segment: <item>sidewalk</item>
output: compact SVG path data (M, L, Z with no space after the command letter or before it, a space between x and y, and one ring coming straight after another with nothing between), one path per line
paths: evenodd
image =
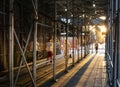
M72 69L68 72L70 73L68 73L63 76L55 83L50 87L105 87L106 85L106 67L104 59L104 55L98 54L94 55L94 54L89 56L83 60Z

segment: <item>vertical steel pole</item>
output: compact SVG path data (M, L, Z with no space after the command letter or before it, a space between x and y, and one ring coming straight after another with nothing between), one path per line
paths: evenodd
M86 57L86 46L87 48L86 39L86 13L84 19L85 32L84 38L85 44L84 42L85 47L84 52L85 53L84 58Z
M119 23L118 25L119 27L119 35L120 33L120 12L118 12L119 20L118 24ZM118 59L119 57L118 62L119 60L118 65L120 65L120 53L119 55ZM120 8L120 1L118 0L118 8ZM120 73L118 73L118 79L120 82ZM119 70L118 68L118 72L120 72L120 66L118 66ZM119 46L120 44L120 34L119 36ZM119 53L120 51L120 45L119 47Z
M68 41L68 0L66 0L67 7L66 10L67 8L66 15L66 21L67 19L66 24L66 52L65 56L66 54L65 63L65 72L68 72L68 66L67 68L68 62L68 51L69 53L68 47L68 43L67 45Z
M37 54L36 56L37 52L37 47L36 49L37 45L37 25L38 17L37 12L34 16L35 21L34 22L34 36L33 49L33 76L35 84L35 87L36 87L36 64ZM38 7L37 9L38 5L36 4L38 4L37 0L34 0L35 6L36 13L37 11Z
M113 0L110 0L110 33L108 34L108 36L107 36L108 38L107 38L107 45L106 44L107 52L109 52L109 54L110 54L111 58L112 59L112 63L114 61L114 58L115 58L114 53L115 53L115 45L114 44L115 44L115 38L114 37L115 37L115 33L114 33L115 31L114 31L115 29L114 29L114 23L113 23L113 20L114 18L113 18L113 12L115 11L113 10L113 4L114 4L113 2L114 2ZM112 73L111 73L111 78L113 79L113 77L114 75L113 75L113 69L111 69ZM112 83L112 84L110 84L111 87L113 85L113 81L109 83ZM112 42L111 42L111 44L110 44L110 38ZM110 49L109 49L110 46ZM112 36L110 37L110 36ZM111 49L111 51L110 50ZM112 37L112 38L111 38ZM113 50L114 50L114 51ZM114 64L114 63L113 63Z
M117 18L115 19L117 19L116 23L117 29L117 52L116 65L116 77L115 81L116 87L117 87L118 83L117 85L117 81L119 77L118 78L119 74L119 53L120 51L119 50L120 46L119 48L120 42L120 35L119 22L119 11L118 4L119 6L118 2L119 4L118 0L116 0L116 5L115 3L116 8L116 12Z
M118 43L118 38L119 34L118 30L118 26L117 19L119 18L116 18L116 1L113 1L113 19L116 19L116 21L114 21L114 25L115 35L115 41L114 46L115 50L114 53L113 66L114 66L113 69L113 87L118 87L116 86L116 82L117 74L116 76L117 72L117 57L118 53L117 46L119 46Z
M82 26L81 28L81 61L82 59L82 53L83 55L82 50L82 45L83 47L82 43L83 45L82 40L83 40L82 37Z
M8 68L7 65L6 52L6 31L5 22L6 24L5 18L6 20L5 16L7 15L3 15L3 20L4 32L4 69L6 70ZM5 12L5 2L6 4L5 0L3 2L3 12Z
M72 27L73 25L72 29L73 27L72 32L73 36L73 40L72 43L73 41L72 46L73 44L72 53L73 56L72 61L72 65L73 67L75 62L74 49L74 34L75 36L74 31L74 14L73 16L73 23Z
M110 24L109 24L110 26L109 27L110 27L110 33L107 35L107 45L106 45L106 51L110 54L111 58L113 57L111 55L112 55L111 52L112 49L111 48L112 48L112 46L110 46L110 48L109 48L109 45L111 45L113 41L112 41L112 38L111 37L113 36L112 27L111 25L112 25L112 20L111 19L112 18L112 10L110 10L109 16L110 16ZM109 9L113 9L111 8L111 1L110 1L110 8ZM110 42L112 42L110 43ZM111 34L112 34L112 35ZM108 49L109 48L109 49ZM108 57L108 56L107 57Z
M54 0L54 39L53 37L54 41L53 46L54 44L53 51L53 81L56 81L56 24L57 16L56 18L57 12L57 6L56 8L57 4L56 6L56 0Z
M79 30L79 16L78 14L78 19L77 32L77 40L78 38L77 42L78 40L77 47L78 59L78 63L80 61L79 56L79 45L80 47L79 38L80 33Z
M13 52L14 48L14 19L13 6L13 1L15 0L10 0L9 3L9 86L12 87L13 87L14 81L14 77L13 79L14 75L13 70L13 64L14 66L13 61L14 55L13 57L14 53L13 54L14 50Z
M36 50L37 40L37 25L35 21L34 26L34 36L33 49L33 76L35 84L36 84L36 57L37 51L36 53L37 48Z
M113 8L112 8L113 4L112 1L114 0L110 1L110 9L112 9L112 10L109 11L111 11L110 16L110 20L111 18L110 23L110 31L111 35L110 33L111 37L108 38L111 39L111 43L110 50L111 59L113 60L113 55L114 51L113 53L114 46L113 42L114 44L114 33L113 22Z
M74 6L74 0L72 0L72 9L73 17L72 30L72 36L73 36L72 40L73 38L72 43L73 47L72 50L72 54L73 56L72 61L72 65L73 67L75 63L74 52L74 34L75 36L74 31L74 15L75 17L74 12L74 8L73 10Z
M115 29L115 33L116 31L115 36L115 43L114 47L115 45L115 50L113 62L113 67L114 65L113 70L113 84L114 82L113 87L116 87L116 80L117 74L116 76L117 72L116 73L117 69L117 60L118 52L117 48L118 42L118 36L119 36L117 32L118 32L118 30L116 26Z
M84 52L84 57L82 58L85 58L85 18L83 13L83 26L84 32L83 30L84 34L83 36L84 44L83 42L84 46L83 44L84 50L83 48Z

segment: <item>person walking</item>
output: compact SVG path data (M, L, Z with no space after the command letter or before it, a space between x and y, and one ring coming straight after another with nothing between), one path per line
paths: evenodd
M98 52L98 43L95 43L95 48L97 54Z
M53 41L51 39L50 41L46 43L47 56L49 58L47 60L51 61L49 62L52 63L52 59L53 51Z

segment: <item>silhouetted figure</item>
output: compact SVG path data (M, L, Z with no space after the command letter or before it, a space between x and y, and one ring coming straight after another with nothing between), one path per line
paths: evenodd
M95 43L95 48L97 54L98 52L98 43Z

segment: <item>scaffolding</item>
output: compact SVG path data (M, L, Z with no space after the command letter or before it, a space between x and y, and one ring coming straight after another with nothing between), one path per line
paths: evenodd
M23 70L24 67L25 69L28 74L32 84L32 86L37 87L37 68L42 64L37 63L39 60L37 54L38 51L36 45L37 47L37 40L40 44L41 50L44 51L41 58L44 58L46 54L45 55L46 50L45 49L46 45L45 45L48 40L49 39L53 39L53 67L53 81L57 80L56 74L57 76L57 68L56 63L57 57L56 59L57 49L57 38L59 41L59 38L58 31L63 31L57 26L62 26L62 24L65 25L65 31L66 35L64 35L66 40L66 46L65 48L68 52L68 46L67 42L69 37L72 37L72 49L71 47L72 53L72 65L70 66L75 66L76 63L83 59L83 54L85 58L89 53L87 48L89 48L89 44L85 38L89 37L89 33L86 33L87 29L87 27L85 27L85 31L84 31L82 26L87 26L87 21L81 21L81 19L86 20L86 18L80 18L81 13L80 15L79 13L75 14L75 11L79 11L79 9L74 10L75 6L74 4L74 0L70 1L69 0L65 0L65 4L67 4L67 5L65 13L61 14L62 15L66 18L66 22L62 23L60 19L58 19L58 3L56 0L52 0L51 2L53 6L51 6L51 14L54 16L50 16L46 14L42 13L38 7L40 7L40 1L36 0L23 1L13 0L9 0L9 3L7 0L3 0L3 11L4 12L0 11L0 14L4 15L3 18L3 27L4 25L3 33L4 31L2 38L0 36L0 45L4 44L4 45L0 50L3 49L2 52L4 55L0 57L5 59L2 60L3 62L4 69L3 70L7 72L9 75L9 83L8 83L10 87L16 87L20 84L19 82L20 74ZM65 67L64 71L68 72L68 63L69 57L67 52L66 51L66 56L64 65ZM32 52L30 49L30 43L33 42L32 47ZM72 20L71 24L67 22L70 18ZM9 57L9 61L7 63L7 57ZM71 10L73 14L72 18L71 15ZM5 10L9 7L9 11ZM7 47L9 47L9 51L7 51ZM28 3L28 7L26 5L27 1ZM84 33L82 32L85 32L85 35L81 35ZM46 33L45 30L49 30ZM9 40L9 46L7 43ZM5 27L7 25L10 27ZM84 49L81 47L84 46ZM10 54L8 56L7 52L8 53ZM29 4L31 4L30 6L29 8ZM76 21L77 19L77 23L76 25ZM84 54L83 52L85 49ZM9 33L9 34L6 33L10 32ZM77 56L76 54L77 51Z

